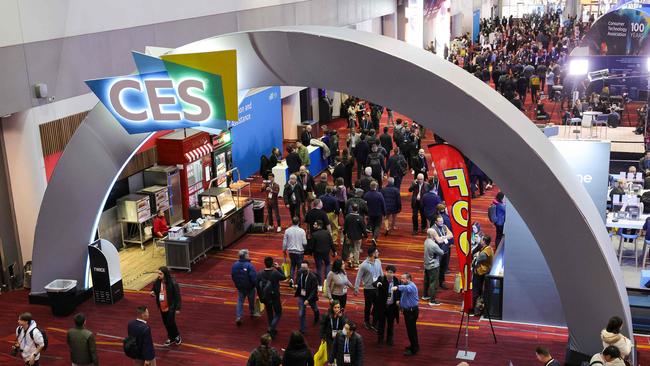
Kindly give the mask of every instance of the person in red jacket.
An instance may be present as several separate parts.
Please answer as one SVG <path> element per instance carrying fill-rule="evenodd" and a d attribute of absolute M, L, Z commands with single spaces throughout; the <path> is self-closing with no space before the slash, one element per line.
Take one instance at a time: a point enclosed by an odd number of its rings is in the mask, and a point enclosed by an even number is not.
<path fill-rule="evenodd" d="M 169 227 L 166 221 L 165 215 L 163 210 L 159 210 L 156 217 L 153 220 L 153 232 L 155 237 L 160 238 L 166 236 L 168 231 L 169 231 Z"/>

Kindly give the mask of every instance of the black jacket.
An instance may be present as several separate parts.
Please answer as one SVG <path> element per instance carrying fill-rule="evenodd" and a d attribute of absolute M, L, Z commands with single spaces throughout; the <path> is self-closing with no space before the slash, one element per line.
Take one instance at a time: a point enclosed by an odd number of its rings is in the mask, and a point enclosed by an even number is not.
<path fill-rule="evenodd" d="M 357 161 L 357 163 L 361 165 L 365 164 L 366 161 L 369 153 L 370 153 L 370 148 L 369 144 L 365 141 L 360 141 L 357 145 L 355 151 L 355 157 Z"/>
<path fill-rule="evenodd" d="M 420 173 L 427 173 L 429 169 L 428 166 L 427 162 L 426 157 L 424 157 L 420 158 L 419 155 L 416 155 L 412 157 L 411 164 L 416 176 Z"/>
<path fill-rule="evenodd" d="M 310 303 L 318 301 L 318 280 L 315 274 L 311 272 L 304 274 L 300 271 L 297 271 L 296 274 L 295 290 L 294 297 L 302 297 L 301 292 L 304 287 L 305 293 L 304 300 L 310 301 Z"/>
<path fill-rule="evenodd" d="M 139 320 L 135 319 L 128 323 L 128 335 L 135 338 L 139 349 L 140 353 L 138 360 L 145 360 L 149 361 L 155 359 L 155 354 L 151 332 L 149 325 Z"/>
<path fill-rule="evenodd" d="M 282 361 L 276 349 L 271 347 L 264 346 L 260 346 L 253 350 L 247 362 L 246 366 L 279 366 L 282 362 Z M 265 361 L 263 354 L 266 353 L 268 358 Z"/>
<path fill-rule="evenodd" d="M 303 196 L 304 194 L 301 186 L 298 182 L 292 187 L 288 182 L 284 188 L 283 196 L 285 205 L 294 204 L 299 205 L 303 200 Z M 294 195 L 296 201 L 292 201 L 292 194 Z"/>
<path fill-rule="evenodd" d="M 407 163 L 405 157 L 400 153 L 396 155 L 392 155 L 388 160 L 387 169 L 391 177 L 403 177 L 407 171 Z"/>
<path fill-rule="evenodd" d="M 312 134 L 306 130 L 302 132 L 301 137 L 301 142 L 305 147 L 310 146 L 310 141 L 312 138 Z"/>
<path fill-rule="evenodd" d="M 336 253 L 332 237 L 328 230 L 324 229 L 319 229 L 319 230 L 312 232 L 310 242 L 311 240 L 311 246 L 313 253 L 322 256 L 327 256 L 331 250 L 332 254 Z"/>
<path fill-rule="evenodd" d="M 364 350 L 362 337 L 356 331 L 350 338 L 348 342 L 349 351 L 351 359 L 351 366 L 363 366 L 363 356 Z M 346 337 L 341 333 L 339 333 L 332 346 L 332 351 L 328 359 L 329 363 L 333 363 L 335 359 L 338 365 L 348 365 L 344 363 L 344 349 Z"/>
<path fill-rule="evenodd" d="M 314 366 L 314 359 L 312 353 L 308 347 L 300 349 L 287 349 L 284 353 L 282 360 L 282 365 L 310 366 Z"/>
<path fill-rule="evenodd" d="M 370 191 L 370 186 L 371 182 L 375 180 L 373 177 L 371 177 L 364 175 L 363 177 L 359 179 L 358 184 L 358 188 L 360 188 L 365 192 L 363 193 Z"/>
<path fill-rule="evenodd" d="M 341 331 L 343 328 L 347 320 L 347 318 L 341 313 L 340 317 L 336 319 L 332 319 L 332 314 L 328 314 L 323 320 L 320 331 L 320 337 L 325 340 L 329 342 L 333 342 L 332 334 L 332 330 L 336 330 Z"/>
<path fill-rule="evenodd" d="M 359 197 L 352 197 L 346 202 L 345 211 L 346 216 L 347 214 L 352 212 L 351 208 L 353 203 L 357 203 L 357 204 L 359 208 L 359 213 L 362 217 L 367 215 L 368 213 L 368 207 L 366 201 Z"/>
<path fill-rule="evenodd" d="M 341 163 L 340 163 L 335 166 L 335 167 L 332 174 L 332 176 L 335 182 L 338 177 L 345 179 L 344 180 L 345 182 L 346 176 L 346 168 L 345 164 Z"/>
<path fill-rule="evenodd" d="M 304 178 L 301 174 L 297 174 L 297 181 L 303 190 L 303 198 L 306 198 L 307 192 L 314 192 L 315 190 L 315 183 L 313 178 L 311 174 L 307 173 Z"/>
<path fill-rule="evenodd" d="M 394 291 L 392 294 L 392 305 L 387 305 L 388 296 L 390 287 L 399 286 L 400 284 L 397 276 L 393 276 L 392 282 L 389 282 L 386 276 L 382 275 L 373 283 L 373 287 L 377 288 L 377 296 L 375 301 L 375 305 L 379 311 L 386 312 L 386 315 L 391 314 L 398 318 L 399 316 L 399 307 L 396 302 L 399 301 L 401 295 L 399 290 Z"/>
<path fill-rule="evenodd" d="M 351 240 L 359 240 L 363 238 L 366 233 L 366 226 L 364 221 L 362 217 L 358 214 L 351 213 L 346 215 L 344 222 L 344 226 L 343 231 L 344 235 Z"/>
<path fill-rule="evenodd" d="M 169 307 L 169 311 L 174 311 L 181 310 L 181 296 L 179 287 L 175 280 L 171 279 L 171 283 L 166 283 L 166 288 L 167 300 Z M 154 292 L 155 297 L 158 308 L 160 308 L 160 299 L 159 295 L 161 291 L 161 285 L 162 281 L 160 279 L 156 279 L 153 285 L 152 291 Z"/>
<path fill-rule="evenodd" d="M 409 188 L 409 192 L 412 192 L 411 203 L 412 208 L 415 204 L 417 200 L 418 191 L 418 187 L 416 181 L 414 181 Z M 423 199 L 424 194 L 430 190 L 428 183 L 424 182 L 420 191 L 420 204 L 422 201 L 422 197 Z"/>
<path fill-rule="evenodd" d="M 280 287 L 279 283 L 285 280 L 286 278 L 281 268 L 276 269 L 275 267 L 271 269 L 264 269 L 263 271 L 259 271 L 257 275 L 257 282 L 259 282 L 263 279 L 269 280 L 273 286 L 274 292 L 272 299 L 265 299 L 266 304 L 270 301 L 280 301 Z"/>
<path fill-rule="evenodd" d="M 286 161 L 288 168 L 289 174 L 292 174 L 298 172 L 302 163 L 299 156 L 296 151 L 291 153 L 289 153 L 286 157 Z"/>
<path fill-rule="evenodd" d="M 389 154 L 393 147 L 392 137 L 387 133 L 384 133 L 379 137 L 381 146 L 388 152 Z"/>

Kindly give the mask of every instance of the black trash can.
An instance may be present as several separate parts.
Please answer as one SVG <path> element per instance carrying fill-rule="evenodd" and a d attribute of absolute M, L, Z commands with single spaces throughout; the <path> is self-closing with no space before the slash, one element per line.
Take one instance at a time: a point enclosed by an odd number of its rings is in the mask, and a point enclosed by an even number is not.
<path fill-rule="evenodd" d="M 76 293 L 77 281 L 73 280 L 57 279 L 45 286 L 51 306 L 53 315 L 56 316 L 67 316 L 72 314 L 76 307 Z"/>
<path fill-rule="evenodd" d="M 254 223 L 258 223 L 263 224 L 264 222 L 264 215 L 265 201 L 259 200 L 254 200 L 253 203 Z"/>

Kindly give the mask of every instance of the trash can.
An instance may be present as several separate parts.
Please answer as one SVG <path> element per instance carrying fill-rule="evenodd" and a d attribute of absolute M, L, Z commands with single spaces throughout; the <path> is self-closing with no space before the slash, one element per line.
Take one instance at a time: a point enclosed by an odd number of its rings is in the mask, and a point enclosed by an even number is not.
<path fill-rule="evenodd" d="M 76 294 L 77 280 L 56 279 L 45 286 L 52 309 L 53 316 L 66 316 L 70 315 L 74 312 L 76 305 Z"/>
<path fill-rule="evenodd" d="M 264 215 L 265 201 L 261 200 L 254 200 L 253 203 L 254 223 L 258 223 L 263 224 L 264 222 Z"/>

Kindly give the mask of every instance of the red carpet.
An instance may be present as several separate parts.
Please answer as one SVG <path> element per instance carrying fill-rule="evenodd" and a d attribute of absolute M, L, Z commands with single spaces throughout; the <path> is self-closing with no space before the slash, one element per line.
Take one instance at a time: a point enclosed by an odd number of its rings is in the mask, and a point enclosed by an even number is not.
<path fill-rule="evenodd" d="M 259 336 L 267 329 L 266 318 L 254 319 L 246 317 L 243 325 L 238 327 L 234 324 L 236 296 L 230 278 L 230 268 L 240 248 L 249 248 L 255 267 L 261 269 L 263 257 L 269 255 L 281 258 L 282 233 L 248 235 L 224 252 L 212 252 L 207 259 L 195 265 L 192 273 L 174 272 L 182 287 L 183 309 L 177 319 L 184 343 L 180 347 L 156 348 L 158 365 L 245 365 L 249 352 L 258 345 Z M 420 355 L 407 359 L 400 354 L 408 342 L 403 322 L 396 326 L 396 343 L 394 347 L 377 347 L 375 334 L 360 328 L 366 347 L 366 364 L 397 365 L 405 364 L 456 365 L 456 338 L 460 316 L 460 296 L 448 290 L 442 292 L 439 298 L 443 305 L 432 309 L 422 301 L 418 328 L 421 347 Z M 515 365 L 536 365 L 534 349 L 537 345 L 549 346 L 555 358 L 562 359 L 567 339 L 566 329 L 495 322 L 498 344 L 493 344 L 489 324 L 472 317 L 469 334 L 469 349 L 478 353 L 474 365 L 507 365 L 510 360 Z M 32 312 L 40 327 L 48 332 L 50 344 L 42 359 L 42 365 L 70 365 L 64 331 L 72 325 L 72 318 L 53 318 L 48 307 L 27 304 L 27 291 L 15 291 L 0 295 L 3 312 L 0 321 L 0 337 L 5 351 L 0 352 L 0 365 L 22 365 L 21 361 L 10 357 L 8 353 L 18 314 L 24 311 Z M 125 335 L 127 322 L 134 317 L 136 306 L 144 304 L 155 310 L 155 302 L 146 291 L 127 292 L 124 299 L 112 306 L 96 305 L 91 301 L 87 301 L 76 309 L 87 314 L 87 327 L 96 332 L 101 365 L 130 365 L 130 361 L 122 353 L 121 340 Z M 398 219 L 398 230 L 387 237 L 382 236 L 378 243 L 383 264 L 395 264 L 399 272 L 409 271 L 414 274 L 419 289 L 422 284 L 422 253 L 423 235 L 411 236 L 411 224 L 409 200 L 406 190 L 413 177 L 406 177 L 403 186 L 403 210 Z M 286 346 L 290 331 L 298 328 L 297 305 L 290 289 L 284 284 L 282 288 L 284 311 L 279 330 L 279 335 L 273 346 L 280 349 Z M 495 235 L 486 218 L 487 207 L 496 191 L 492 191 L 473 201 L 472 220 L 479 220 L 487 233 Z M 363 320 L 363 296 L 350 295 L 347 310 L 349 317 L 361 324 Z M 159 346 L 166 338 L 159 314 L 152 310 L 151 324 L 155 341 Z M 307 337 L 312 350 L 319 345 L 318 330 L 308 326 Z M 650 361 L 649 346 L 641 346 L 641 362 Z M 254 181 L 253 191 L 259 191 L 261 181 L 258 176 Z M 341 128 L 342 121 L 338 120 L 329 124 L 335 128 Z M 289 223 L 287 210 L 283 210 L 283 224 Z M 453 273 L 447 276 L 447 286 L 452 286 Z M 328 304 L 321 300 L 320 307 L 323 314 Z M 353 282 L 357 272 L 351 271 L 347 273 Z M 648 338 L 639 338 L 638 342 L 648 345 Z M 430 131 L 423 145 L 433 140 Z M 457 267 L 454 256 L 452 260 L 452 272 Z M 606 319 L 595 320 L 605 324 Z"/>

